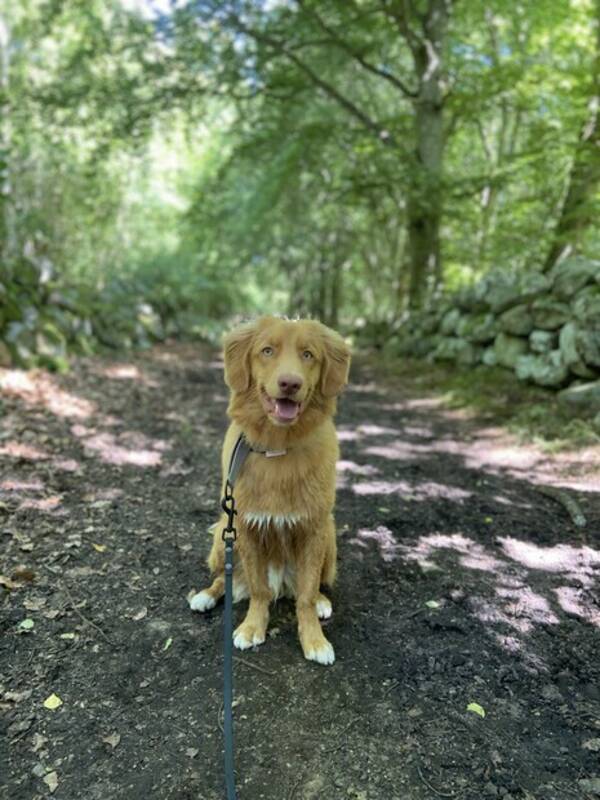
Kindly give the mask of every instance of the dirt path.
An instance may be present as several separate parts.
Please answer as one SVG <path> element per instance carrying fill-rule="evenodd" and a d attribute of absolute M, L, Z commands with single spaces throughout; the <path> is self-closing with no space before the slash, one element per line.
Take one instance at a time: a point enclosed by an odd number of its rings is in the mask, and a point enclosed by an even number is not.
<path fill-rule="evenodd" d="M 437 798 L 562 800 L 597 797 L 600 792 L 600 665 L 599 661 L 600 483 L 597 451 L 548 460 L 533 448 L 517 447 L 502 431 L 444 410 L 435 398 L 419 396 L 409 384 L 378 383 L 363 366 L 340 405 L 339 424 L 342 447 L 337 517 L 340 534 L 340 566 L 328 636 L 336 648 L 337 664 L 327 669 L 304 661 L 295 635 L 292 606 L 282 602 L 274 609 L 267 644 L 236 659 L 237 770 L 240 800 L 433 800 Z M 65 800 L 222 800 L 220 728 L 221 606 L 203 618 L 188 611 L 185 594 L 205 583 L 206 527 L 214 520 L 219 483 L 218 455 L 227 405 L 220 365 L 209 350 L 166 347 L 119 362 L 95 359 L 81 363 L 67 377 L 2 372 L 0 447 L 1 622 L 0 683 L 3 736 L 0 746 L 0 797 L 21 800 L 53 796 Z M 575 528 L 562 506 L 535 489 L 536 480 L 575 486 L 588 524 Z M 54 711 L 42 705 L 54 693 L 63 701 Z M 483 707 L 486 718 L 466 709 L 469 702 Z"/>

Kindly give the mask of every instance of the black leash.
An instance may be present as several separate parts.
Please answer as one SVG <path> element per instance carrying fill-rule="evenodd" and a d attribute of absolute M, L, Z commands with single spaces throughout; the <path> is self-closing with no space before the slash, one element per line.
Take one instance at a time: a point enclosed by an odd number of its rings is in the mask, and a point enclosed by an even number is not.
<path fill-rule="evenodd" d="M 286 450 L 264 450 L 252 447 L 241 433 L 234 446 L 230 459 L 225 486 L 225 494 L 220 504 L 227 515 L 227 524 L 221 533 L 225 546 L 225 600 L 224 623 L 224 677 L 223 692 L 224 714 L 224 760 L 227 800 L 236 800 L 234 761 L 233 703 L 233 552 L 237 534 L 234 522 L 236 512 L 233 490 L 236 479 L 249 453 L 253 452 L 260 453 L 268 457 L 285 455 Z"/>
<path fill-rule="evenodd" d="M 253 450 L 241 434 L 232 451 L 225 487 L 225 493 L 221 505 L 228 517 L 226 526 L 221 533 L 225 546 L 225 600 L 224 623 L 224 676 L 223 691 L 224 713 L 224 759 L 226 792 L 227 800 L 236 800 L 234 761 L 233 703 L 233 550 L 237 535 L 234 520 L 236 513 L 233 488 L 239 472 L 247 456 Z"/>

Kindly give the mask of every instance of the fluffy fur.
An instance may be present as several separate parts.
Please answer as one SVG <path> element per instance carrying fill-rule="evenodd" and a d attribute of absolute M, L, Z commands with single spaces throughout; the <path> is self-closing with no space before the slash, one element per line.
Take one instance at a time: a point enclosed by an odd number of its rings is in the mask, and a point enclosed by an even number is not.
<path fill-rule="evenodd" d="M 336 398 L 347 382 L 351 352 L 340 335 L 318 322 L 307 320 L 291 321 L 267 316 L 236 329 L 226 337 L 224 349 L 225 380 L 231 391 L 228 413 L 231 421 L 222 450 L 222 471 L 225 479 L 232 449 L 241 431 L 252 445 L 263 450 L 286 452 L 270 458 L 260 453 L 250 453 L 235 485 L 238 536 L 235 549 L 234 598 L 250 598 L 247 615 L 234 634 L 234 643 L 240 650 L 265 642 L 270 602 L 282 594 L 295 598 L 300 642 L 306 658 L 325 664 L 334 663 L 334 650 L 323 634 L 319 619 L 331 616 L 331 602 L 320 591 L 320 585 L 332 586 L 336 571 L 336 538 L 333 514 L 338 447 L 333 418 L 336 408 Z M 208 562 L 214 579 L 210 587 L 193 596 L 189 603 L 194 610 L 203 611 L 213 607 L 224 593 L 224 560 L 221 533 L 226 520 L 223 514 L 213 533 L 213 543 Z"/>

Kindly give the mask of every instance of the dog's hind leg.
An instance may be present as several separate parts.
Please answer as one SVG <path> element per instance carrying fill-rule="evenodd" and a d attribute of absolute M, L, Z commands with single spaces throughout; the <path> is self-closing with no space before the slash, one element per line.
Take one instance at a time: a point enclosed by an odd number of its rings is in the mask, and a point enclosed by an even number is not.
<path fill-rule="evenodd" d="M 223 574 L 219 574 L 213 581 L 211 586 L 192 596 L 189 601 L 190 608 L 195 611 L 199 611 L 203 612 L 212 609 L 224 594 L 225 583 Z"/>
<path fill-rule="evenodd" d="M 325 538 L 325 549 L 320 581 L 321 584 L 331 587 L 334 583 L 336 575 L 337 563 L 337 548 L 335 522 L 332 515 L 326 523 Z"/>
<path fill-rule="evenodd" d="M 332 516 L 329 523 L 326 527 L 326 542 L 320 582 L 323 585 L 331 587 L 335 581 L 336 573 L 337 547 L 335 525 L 335 523 Z M 331 617 L 332 613 L 332 604 L 329 598 L 319 591 L 317 596 L 316 605 L 317 614 L 320 619 L 327 619 Z"/>
<path fill-rule="evenodd" d="M 323 593 L 319 592 L 317 596 L 316 606 L 317 614 L 320 619 L 327 619 L 331 617 L 332 613 L 332 604 L 329 598 L 324 595 Z"/>

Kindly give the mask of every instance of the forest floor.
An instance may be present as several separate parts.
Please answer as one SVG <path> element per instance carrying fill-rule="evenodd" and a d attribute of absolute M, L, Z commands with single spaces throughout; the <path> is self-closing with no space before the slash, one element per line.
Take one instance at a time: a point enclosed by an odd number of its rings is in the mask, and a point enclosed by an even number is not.
<path fill-rule="evenodd" d="M 600 597 L 600 448 L 592 446 L 550 455 L 533 444 L 521 444 L 491 415 L 447 408 L 433 388 L 424 391 L 417 374 L 390 377 L 363 357 L 340 404 L 338 423 L 342 451 L 338 489 L 339 579 L 333 592 L 334 616 L 325 624 L 338 659 L 331 668 L 304 661 L 296 636 L 292 605 L 283 601 L 273 608 L 267 643 L 235 658 L 237 784 L 240 800 L 487 800 L 566 800 L 600 795 Z M 226 422 L 222 365 L 209 347 L 177 345 L 117 358 L 84 358 L 66 375 L 0 371 L 0 592 L 2 596 L 0 660 L 0 797 L 21 800 L 51 797 L 67 800 L 219 800 L 223 797 L 221 695 L 222 606 L 204 616 L 190 612 L 185 596 L 207 584 L 208 529 L 218 511 L 220 445 Z M 541 492 L 538 485 L 560 485 L 578 499 L 588 525 L 576 528 L 562 504 Z"/>

